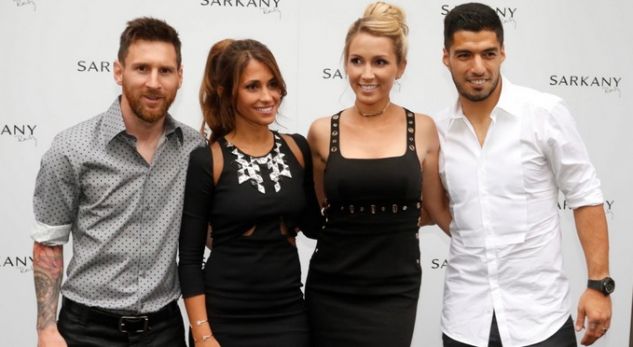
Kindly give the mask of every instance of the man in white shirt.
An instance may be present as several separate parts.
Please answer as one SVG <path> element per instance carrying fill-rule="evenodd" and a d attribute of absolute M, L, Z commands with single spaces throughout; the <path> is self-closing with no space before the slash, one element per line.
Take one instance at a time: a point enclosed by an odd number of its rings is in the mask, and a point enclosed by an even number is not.
<path fill-rule="evenodd" d="M 609 276 L 607 227 L 600 184 L 571 115 L 560 98 L 512 84 L 499 73 L 505 57 L 502 25 L 495 11 L 486 5 L 470 3 L 455 7 L 445 18 L 444 27 L 445 46 L 443 61 L 450 71 L 459 94 L 456 104 L 437 118 L 441 144 L 440 174 L 449 198 L 453 219 L 450 225 L 451 238 L 444 294 L 442 325 L 444 346 L 576 346 L 574 326 L 570 313 L 569 284 L 563 272 L 561 249 L 561 231 L 557 206 L 559 191 L 563 193 L 568 205 L 573 208 L 577 231 L 587 262 L 589 288 L 580 296 L 575 327 L 577 331 L 586 328 L 581 344 L 590 345 L 608 331 L 611 315 L 611 301 L 609 295 L 614 290 L 614 282 Z"/>

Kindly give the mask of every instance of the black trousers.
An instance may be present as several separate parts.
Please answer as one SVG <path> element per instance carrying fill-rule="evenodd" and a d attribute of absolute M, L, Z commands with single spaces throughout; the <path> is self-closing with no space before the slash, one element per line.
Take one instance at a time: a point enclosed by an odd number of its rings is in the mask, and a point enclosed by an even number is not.
<path fill-rule="evenodd" d="M 66 341 L 69 347 L 159 347 L 186 347 L 185 340 L 184 325 L 180 310 L 176 302 L 172 302 L 159 311 L 151 314 L 135 316 L 123 316 L 74 302 L 64 297 L 57 326 L 62 336 Z"/>
<path fill-rule="evenodd" d="M 577 344 L 573 322 L 571 315 L 564 324 L 556 333 L 545 340 L 538 343 L 527 346 L 525 347 L 576 347 Z M 488 347 L 502 347 L 502 345 L 497 323 L 494 313 L 491 328 Z M 475 347 L 470 345 L 457 341 L 443 334 L 443 347 Z"/>

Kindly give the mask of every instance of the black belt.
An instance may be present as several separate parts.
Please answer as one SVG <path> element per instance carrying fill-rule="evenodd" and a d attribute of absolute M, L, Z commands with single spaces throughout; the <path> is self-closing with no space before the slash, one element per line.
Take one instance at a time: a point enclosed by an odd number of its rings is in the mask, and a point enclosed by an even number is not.
<path fill-rule="evenodd" d="M 364 214 L 374 215 L 379 214 L 392 214 L 405 213 L 413 211 L 419 211 L 421 206 L 421 202 L 418 201 L 412 202 L 405 203 L 401 202 L 369 203 L 353 204 L 355 203 L 345 204 L 329 204 L 324 208 L 322 210 L 322 214 L 325 216 L 332 214 L 334 215 L 339 214 L 345 215 Z"/>
<path fill-rule="evenodd" d="M 170 319 L 179 314 L 180 310 L 175 300 L 156 312 L 143 314 L 121 314 L 103 309 L 89 306 L 76 302 L 64 297 L 61 304 L 67 309 L 72 312 L 82 316 L 85 320 L 99 323 L 117 329 L 121 332 L 126 333 L 143 333 L 151 330 L 152 326 L 156 324 Z"/>

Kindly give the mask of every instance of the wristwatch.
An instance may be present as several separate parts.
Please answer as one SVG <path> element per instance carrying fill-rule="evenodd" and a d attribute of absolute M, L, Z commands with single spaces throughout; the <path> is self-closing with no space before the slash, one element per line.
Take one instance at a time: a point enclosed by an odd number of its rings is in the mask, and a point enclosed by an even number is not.
<path fill-rule="evenodd" d="M 598 291 L 602 293 L 606 296 L 608 296 L 615 291 L 615 282 L 612 278 L 608 276 L 600 280 L 588 280 L 587 287 Z"/>

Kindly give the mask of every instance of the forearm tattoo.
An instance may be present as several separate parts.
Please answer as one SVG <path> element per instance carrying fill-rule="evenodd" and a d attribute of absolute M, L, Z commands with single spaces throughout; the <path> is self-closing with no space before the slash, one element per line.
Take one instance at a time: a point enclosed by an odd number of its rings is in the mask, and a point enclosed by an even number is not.
<path fill-rule="evenodd" d="M 48 246 L 35 242 L 33 249 L 33 268 L 37 305 L 37 329 L 40 330 L 52 324 L 56 325 L 56 316 L 60 290 L 63 273 L 63 250 L 62 246 Z"/>

